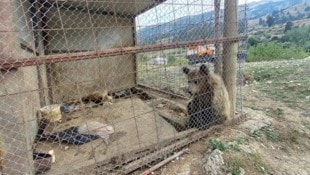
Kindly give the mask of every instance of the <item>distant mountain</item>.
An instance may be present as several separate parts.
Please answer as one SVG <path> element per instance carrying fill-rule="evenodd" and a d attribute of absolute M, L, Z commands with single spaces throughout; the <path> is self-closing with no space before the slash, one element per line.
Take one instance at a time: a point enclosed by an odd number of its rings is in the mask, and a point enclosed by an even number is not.
<path fill-rule="evenodd" d="M 193 16 L 183 17 L 175 20 L 171 22 L 164 23 L 159 25 L 151 26 L 143 28 L 137 31 L 137 35 L 138 43 L 143 44 L 154 44 L 159 41 L 164 39 L 168 40 L 177 41 L 184 41 L 201 38 L 201 36 L 206 36 L 210 35 L 210 28 L 208 24 L 214 17 L 214 12 L 207 12 L 205 13 Z M 198 34 L 197 31 L 201 31 Z"/>
<path fill-rule="evenodd" d="M 248 18 L 249 20 L 254 19 L 270 14 L 274 11 L 279 11 L 295 5 L 307 2 L 307 0 L 263 0 L 263 1 L 251 3 L 249 5 L 249 13 Z"/>
<path fill-rule="evenodd" d="M 309 23 L 310 21 L 310 2 L 301 2 L 303 3 L 296 4 L 283 9 L 277 10 L 275 10 L 270 13 L 265 14 L 265 15 L 258 18 L 255 18 L 251 20 L 249 20 L 249 29 L 255 29 L 258 25 L 265 26 L 270 25 L 283 24 L 289 21 L 305 20 L 309 19 Z M 266 19 L 269 19 L 269 23 L 267 22 L 268 20 Z"/>
<path fill-rule="evenodd" d="M 164 23 L 159 25 L 150 26 L 137 30 L 137 44 L 151 44 L 183 41 L 187 41 L 204 38 L 212 38 L 214 35 L 214 11 L 204 13 L 180 18 L 173 21 Z M 263 17 L 269 14 L 272 14 L 288 8 L 302 3 L 306 3 L 308 0 L 263 0 L 259 2 L 255 2 L 247 4 L 248 10 L 247 17 L 249 20 Z M 244 28 L 244 13 L 240 12 L 239 15 L 239 32 L 243 32 Z M 223 16 L 223 10 L 221 10 L 221 16 Z M 241 11 L 244 7 L 240 7 Z"/>

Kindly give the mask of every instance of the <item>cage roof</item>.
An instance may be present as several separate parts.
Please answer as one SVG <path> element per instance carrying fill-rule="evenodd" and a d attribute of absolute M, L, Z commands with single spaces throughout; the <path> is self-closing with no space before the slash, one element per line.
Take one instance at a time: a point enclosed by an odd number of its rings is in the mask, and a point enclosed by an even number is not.
<path fill-rule="evenodd" d="M 70 0 L 72 1 L 64 0 L 50 0 L 51 3 L 60 8 L 78 10 L 89 10 L 98 13 L 110 15 L 127 16 L 136 16 L 158 5 L 167 0 L 85 0 Z"/>

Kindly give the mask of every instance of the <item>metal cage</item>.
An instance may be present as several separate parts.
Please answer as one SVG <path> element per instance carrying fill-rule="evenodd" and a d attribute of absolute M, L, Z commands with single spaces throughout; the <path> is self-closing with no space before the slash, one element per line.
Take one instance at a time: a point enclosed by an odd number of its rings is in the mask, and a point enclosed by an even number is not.
<path fill-rule="evenodd" d="M 0 174 L 97 174 L 134 174 L 143 171 L 146 165 L 157 161 L 174 151 L 179 150 L 207 135 L 210 127 L 223 122 L 220 116 L 221 109 L 214 106 L 215 89 L 227 88 L 227 94 L 230 100 L 222 102 L 231 105 L 231 118 L 237 117 L 234 112 L 242 113 L 242 72 L 244 59 L 246 55 L 247 21 L 247 7 L 245 3 L 239 4 L 235 1 L 207 0 L 116 0 L 112 1 L 100 0 L 0 0 L 0 67 L 1 71 L 0 98 Z M 211 75 L 221 79 L 221 86 L 199 91 L 192 96 L 188 93 L 189 86 L 197 81 L 188 79 L 181 67 L 187 67 L 191 71 L 196 71 L 206 67 Z M 196 77 L 198 83 L 205 79 L 204 75 Z M 193 117 L 198 117 L 195 124 L 188 124 Z M 199 90 L 205 88 L 202 84 Z"/>

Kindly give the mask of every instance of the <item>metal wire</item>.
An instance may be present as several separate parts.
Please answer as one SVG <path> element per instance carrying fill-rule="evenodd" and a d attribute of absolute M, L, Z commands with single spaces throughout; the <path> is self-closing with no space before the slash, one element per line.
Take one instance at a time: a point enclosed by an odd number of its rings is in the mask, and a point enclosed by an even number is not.
<path fill-rule="evenodd" d="M 236 36 L 224 37 L 224 1 L 220 2 L 218 7 L 214 8 L 214 1 L 192 0 L 143 0 L 113 1 L 91 0 L 72 1 L 54 0 L 16 0 L 4 1 L 0 0 L 0 121 L 0 174 L 36 174 L 40 173 L 55 174 L 125 174 L 130 173 L 135 174 L 144 169 L 146 164 L 155 164 L 170 154 L 208 135 L 213 125 L 221 124 L 225 119 L 229 118 L 228 95 L 223 77 L 214 73 L 218 69 L 215 65 L 220 60 L 225 61 L 223 49 L 224 44 L 239 44 L 238 53 L 244 53 L 246 49 L 247 30 L 246 5 L 238 10 L 239 30 Z M 238 84 L 237 111 L 242 113 L 242 83 Z M 239 67 L 238 79 L 243 80 L 243 63 L 241 59 Z M 217 91 L 225 94 L 220 102 L 214 101 Z M 209 82 L 217 81 L 218 87 Z M 218 9 L 218 15 L 215 15 L 214 9 Z M 230 54 L 237 59 L 237 55 Z"/>

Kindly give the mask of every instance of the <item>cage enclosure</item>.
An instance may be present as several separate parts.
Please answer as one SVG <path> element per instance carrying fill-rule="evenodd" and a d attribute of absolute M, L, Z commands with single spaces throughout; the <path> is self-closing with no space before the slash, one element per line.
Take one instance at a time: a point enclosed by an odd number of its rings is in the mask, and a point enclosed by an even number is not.
<path fill-rule="evenodd" d="M 0 0 L 0 65 L 1 73 L 0 98 L 0 174 L 36 174 L 40 173 L 53 174 L 107 174 L 111 173 L 120 174 L 137 173 L 145 168 L 145 165 L 156 162 L 171 153 L 183 148 L 205 136 L 212 125 L 223 123 L 220 114 L 223 110 L 229 111 L 231 119 L 242 113 L 242 68 L 246 52 L 246 4 L 235 1 L 207 0 L 118 0 L 111 1 L 100 0 Z M 218 107 L 217 95 L 226 97 L 220 102 L 230 107 Z M 189 124 L 192 117 L 198 117 L 195 123 Z M 191 74 L 197 76 L 192 79 Z M 209 82 L 208 86 L 202 84 Z"/>

